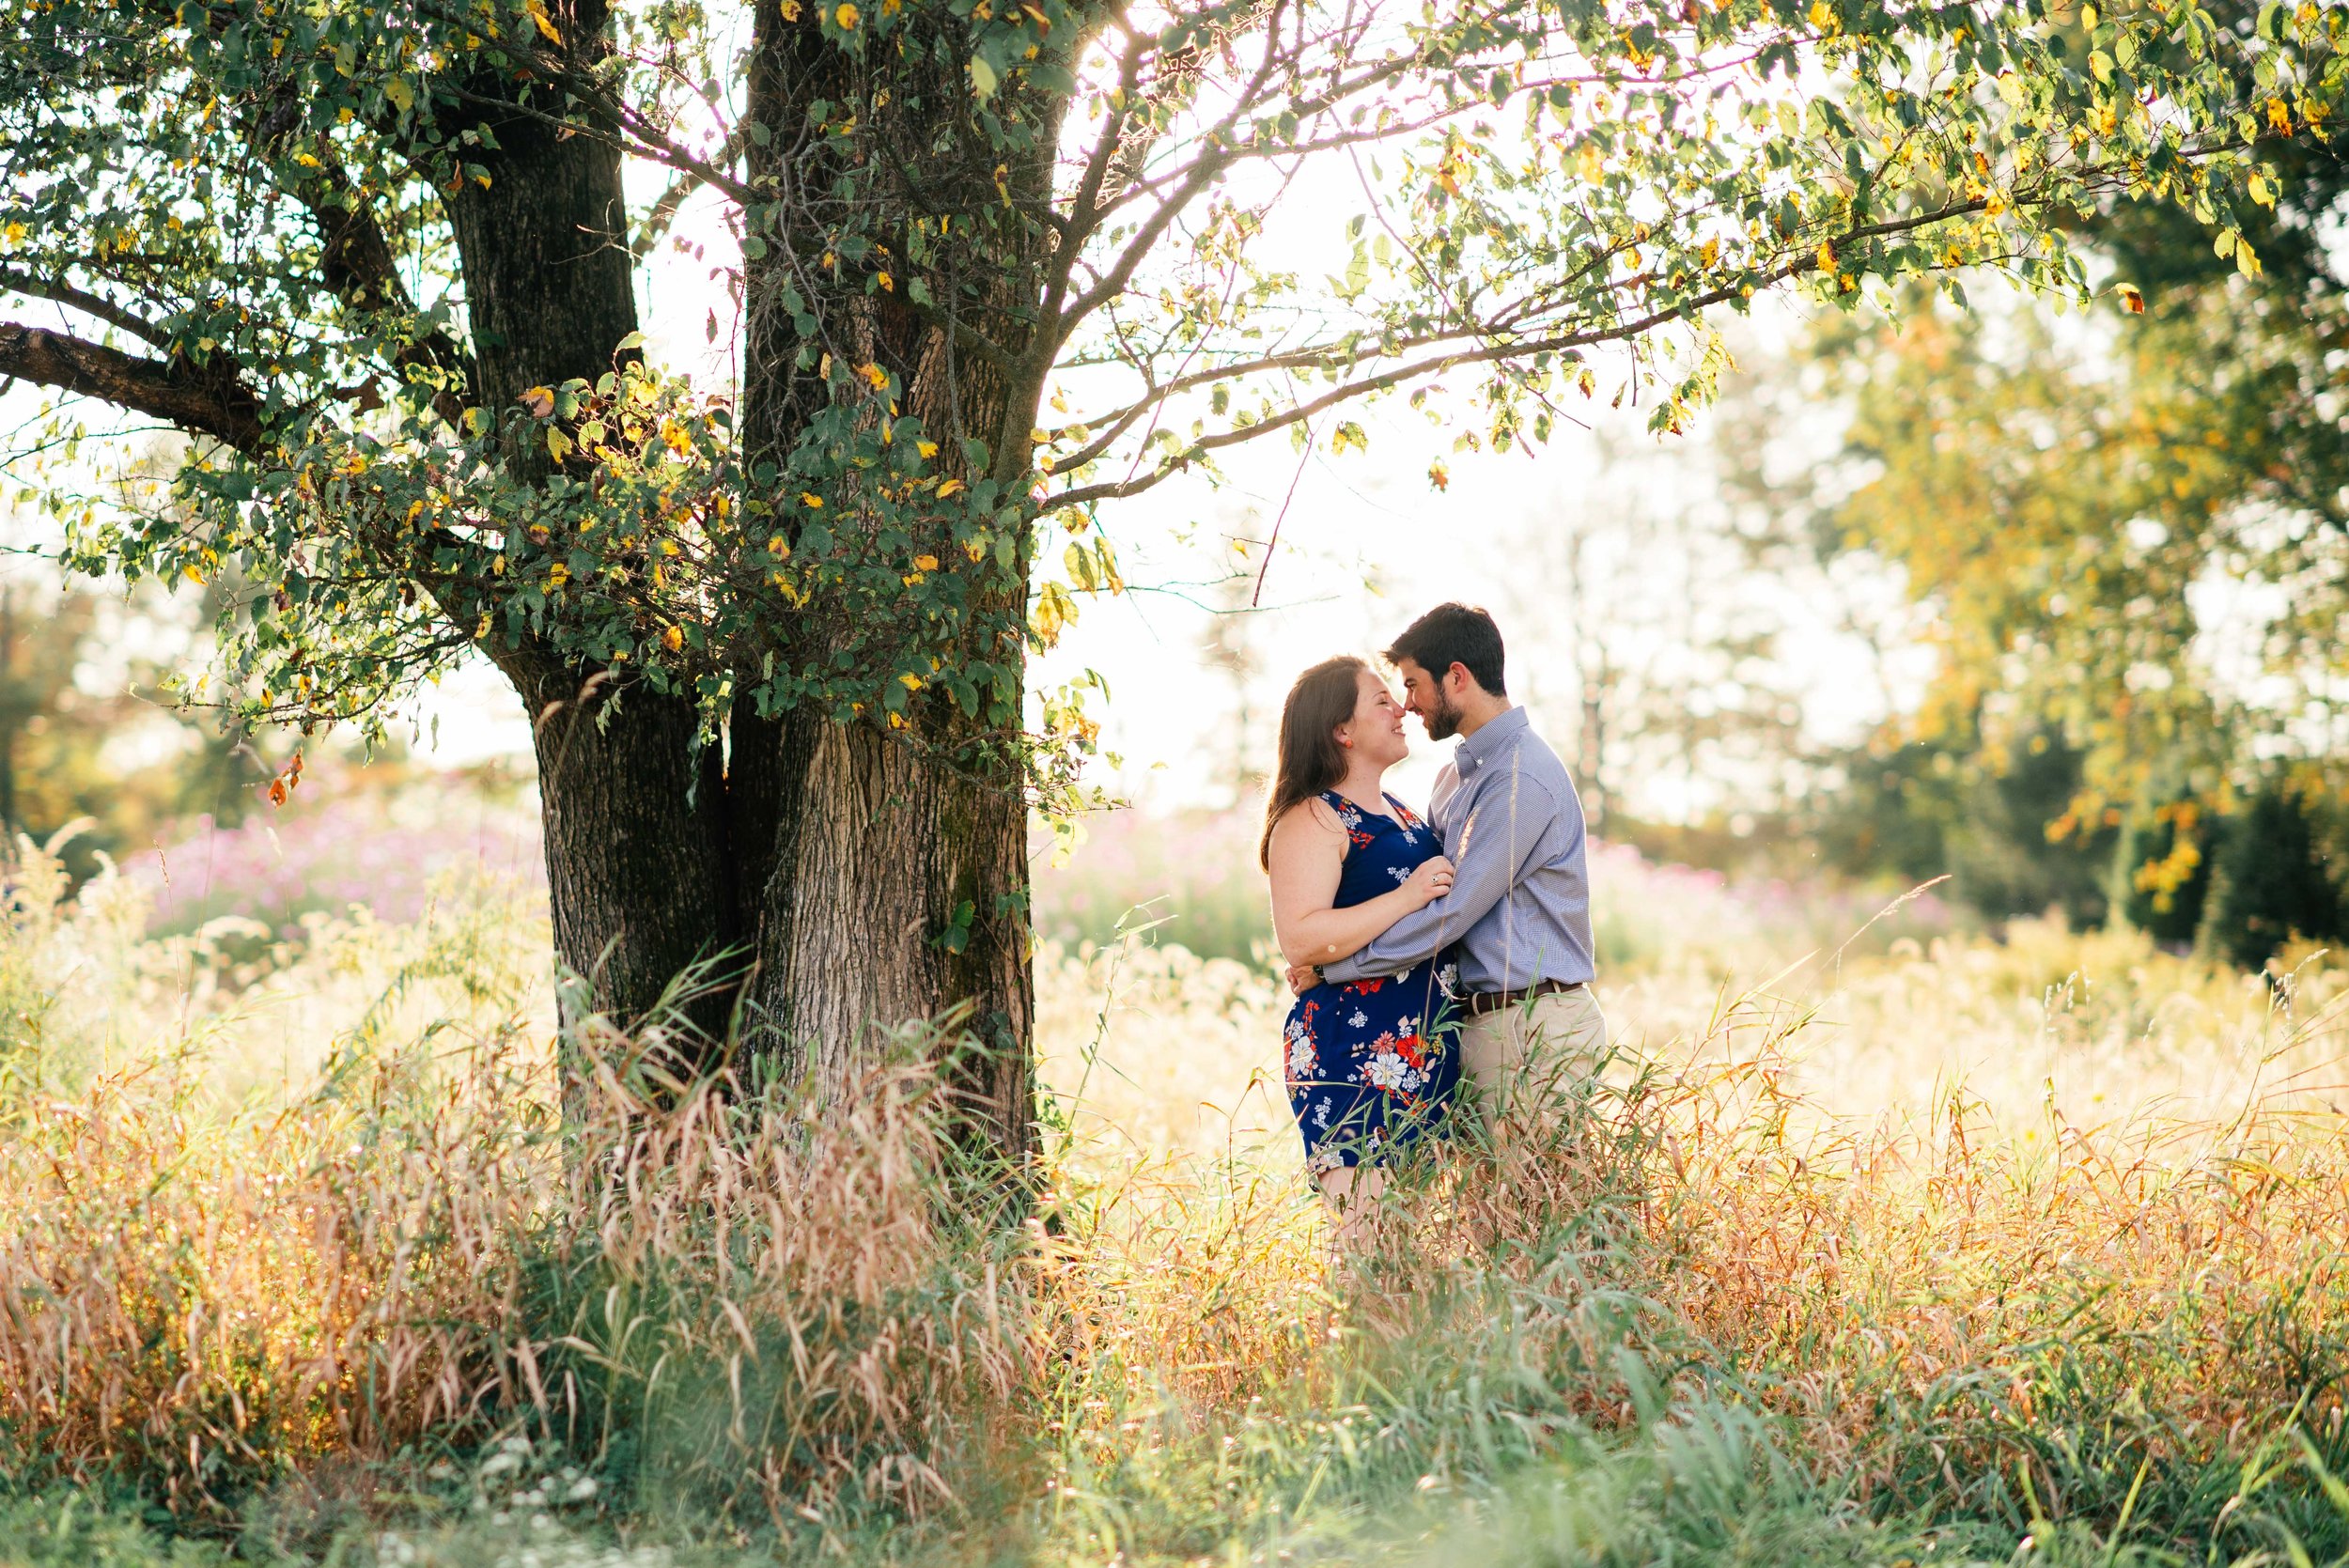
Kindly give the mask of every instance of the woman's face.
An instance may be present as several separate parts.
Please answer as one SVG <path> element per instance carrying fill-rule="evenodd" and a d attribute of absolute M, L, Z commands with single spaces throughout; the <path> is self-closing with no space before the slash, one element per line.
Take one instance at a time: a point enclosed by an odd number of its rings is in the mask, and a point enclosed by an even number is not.
<path fill-rule="evenodd" d="M 1352 718 L 1337 729 L 1342 741 L 1350 743 L 1351 754 L 1368 760 L 1384 768 L 1406 758 L 1408 749 L 1404 731 L 1404 709 L 1385 683 L 1373 670 L 1359 671 L 1357 701 Z"/>

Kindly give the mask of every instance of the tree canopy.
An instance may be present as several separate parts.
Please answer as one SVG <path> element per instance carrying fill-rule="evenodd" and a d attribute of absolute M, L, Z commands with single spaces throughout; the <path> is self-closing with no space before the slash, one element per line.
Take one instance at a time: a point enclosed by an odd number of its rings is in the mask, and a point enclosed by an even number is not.
<path fill-rule="evenodd" d="M 1014 723 L 1018 669 L 966 656 L 969 624 L 1018 599 L 1034 516 L 1058 513 L 1081 541 L 1094 509 L 1275 431 L 1341 448 L 1363 439 L 1349 407 L 1385 392 L 1447 397 L 1471 445 L 1540 442 L 1580 396 L 1652 396 L 1657 427 L 1676 429 L 1708 393 L 1723 351 L 1703 312 L 1793 281 L 1847 299 L 1881 281 L 1985 265 L 2077 295 L 2089 287 L 2062 224 L 2119 196 L 2156 198 L 2213 225 L 2242 268 L 2260 264 L 2244 233 L 2281 186 L 2265 149 L 2326 126 L 2338 89 L 2337 13 L 2273 5 L 2236 32 L 2192 6 L 1564 5 L 1227 4 L 1178 9 L 964 3 L 808 7 L 801 52 L 835 86 L 787 125 L 745 113 L 718 18 L 691 4 L 567 11 L 544 4 L 37 1 L 8 24 L 0 285 L 63 308 L 70 328 L 8 327 L 0 368 L 166 421 L 199 437 L 177 483 L 204 514 L 77 512 L 80 563 L 195 580 L 241 567 L 232 697 L 247 719 L 362 717 L 474 641 L 526 627 L 653 684 L 895 717 L 924 693 Z M 695 185 L 724 198 L 749 259 L 783 254 L 750 307 L 789 318 L 777 345 L 818 416 L 757 455 L 725 398 L 643 364 L 627 339 L 598 348 L 611 373 L 484 405 L 482 308 L 454 267 L 452 192 L 489 182 L 497 130 L 482 107 L 517 85 L 524 114 L 559 135 L 600 137 L 676 176 L 677 187 L 583 242 L 647 247 Z M 1034 434 L 904 406 L 905 380 L 852 325 L 893 309 L 948 326 L 947 350 L 1060 396 Z M 1281 267 L 1267 241 L 1305 179 L 1346 234 L 1329 275 Z M 1115 571 L 1097 535 L 1065 558 L 1076 589 L 1106 586 Z M 1052 583 L 1036 603 L 1034 634 L 1049 640 L 1071 601 Z M 1006 275 L 1034 257 L 1041 289 L 1014 298 Z M 771 628 L 816 618 L 833 635 L 777 641 Z"/>

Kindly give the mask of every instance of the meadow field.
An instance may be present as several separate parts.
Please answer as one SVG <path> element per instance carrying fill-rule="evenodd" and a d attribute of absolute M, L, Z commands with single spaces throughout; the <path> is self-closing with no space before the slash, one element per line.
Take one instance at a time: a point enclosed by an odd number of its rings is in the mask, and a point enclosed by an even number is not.
<path fill-rule="evenodd" d="M 563 1043 L 596 1066 L 569 1132 L 558 1112 L 543 896 L 524 859 L 455 856 L 397 907 L 197 904 L 137 868 L 72 887 L 38 846 L 15 851 L 0 979 L 0 1562 L 683 1564 L 778 1560 L 930 1563 L 2307 1563 L 2349 1558 L 2343 1035 L 2349 965 L 2309 949 L 2250 977 L 2120 931 L 2076 935 L 2046 920 L 1973 930 L 1924 895 L 1739 886 L 1609 848 L 1595 860 L 1614 1053 L 1580 1077 L 1535 1145 L 1497 1159 L 1471 1126 L 1405 1182 L 1370 1255 L 1333 1261 L 1275 1075 L 1283 994 L 1248 939 L 1254 879 L 1158 883 L 1133 863 L 1247 866 L 1244 824 L 1192 822 L 1177 853 L 1138 840 L 1040 877 L 1040 1167 L 1022 1187 L 957 1152 L 921 1069 L 879 1071 L 856 1115 L 819 1115 L 784 1085 L 680 1083 L 666 1072 L 662 1021 L 590 1023 Z"/>

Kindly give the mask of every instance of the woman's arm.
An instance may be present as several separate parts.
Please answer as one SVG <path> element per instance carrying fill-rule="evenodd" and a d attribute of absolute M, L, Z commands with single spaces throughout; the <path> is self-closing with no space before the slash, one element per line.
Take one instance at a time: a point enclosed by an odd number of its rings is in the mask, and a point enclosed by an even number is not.
<path fill-rule="evenodd" d="M 1326 802 L 1315 799 L 1291 809 L 1273 828 L 1268 855 L 1273 921 L 1277 944 L 1289 963 L 1302 965 L 1334 963 L 1365 946 L 1396 921 L 1439 897 L 1451 877 L 1451 863 L 1439 855 L 1418 868 L 1403 885 L 1358 905 L 1333 908 L 1348 842 L 1346 831 Z"/>

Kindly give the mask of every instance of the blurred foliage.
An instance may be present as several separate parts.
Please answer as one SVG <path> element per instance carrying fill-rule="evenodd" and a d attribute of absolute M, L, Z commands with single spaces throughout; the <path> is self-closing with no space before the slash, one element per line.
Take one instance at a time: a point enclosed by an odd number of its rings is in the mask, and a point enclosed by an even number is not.
<path fill-rule="evenodd" d="M 1843 781 L 1811 807 L 1823 853 L 1843 866 L 1951 871 L 1958 893 L 1994 916 L 2059 905 L 2075 921 L 2115 915 L 2168 942 L 2196 942 L 2256 968 L 2295 933 L 2328 939 L 2344 932 L 2336 842 L 2349 722 L 2340 699 L 2349 674 L 2349 296 L 2343 256 L 2322 240 L 2349 194 L 2349 162 L 2338 142 L 2303 129 L 2269 140 L 2276 180 L 2240 231 L 2251 266 L 2192 223 L 2126 199 L 2081 221 L 2075 238 L 2108 262 L 2111 312 L 2075 321 L 2030 306 L 1991 320 L 1913 300 L 1902 317 L 1845 316 L 1822 322 L 1801 356 L 1809 391 L 1849 411 L 1839 457 L 1775 485 L 1749 451 L 1743 477 L 1789 534 L 1827 559 L 1862 554 L 1898 569 L 1939 659 L 1921 706 L 1837 766 Z"/>
<path fill-rule="evenodd" d="M 174 818 L 200 813 L 229 822 L 241 817 L 255 800 L 253 786 L 271 773 L 255 743 L 222 734 L 210 716 L 175 711 L 142 694 L 161 675 L 137 657 L 121 660 L 120 670 L 103 668 L 115 659 L 125 623 L 140 613 L 90 593 L 56 589 L 19 578 L 0 581 L 0 832 L 45 840 L 78 820 L 90 824 L 65 847 L 76 876 L 88 875 L 99 852 L 118 855 L 151 839 Z"/>
<path fill-rule="evenodd" d="M 1804 830 L 1828 866 L 1854 876 L 1893 872 L 1911 884 L 1948 875 L 1948 894 L 1997 920 L 2060 909 L 2075 929 L 2102 924 L 2108 913 L 2107 881 L 2116 832 L 2106 824 L 2049 844 L 2045 824 L 2066 807 L 2078 787 L 2082 759 L 2058 736 L 2036 732 L 2001 768 L 1974 750 L 1916 739 L 1882 751 L 1862 746 L 1838 759 L 1842 786 L 1812 800 Z"/>
<path fill-rule="evenodd" d="M 2295 934 L 2315 934 L 2337 939 L 2349 933 L 2338 872 L 2349 860 L 2349 816 L 2303 785 L 2272 780 L 2229 823 L 2209 882 L 2202 935 L 2219 956 L 2243 967 L 2258 967 Z"/>

